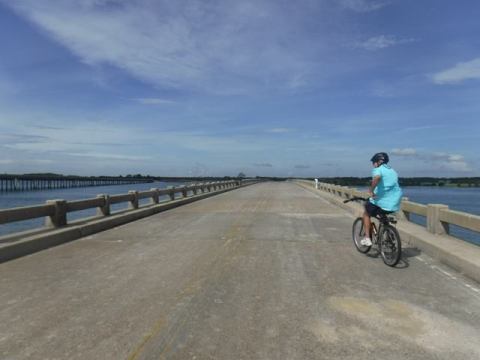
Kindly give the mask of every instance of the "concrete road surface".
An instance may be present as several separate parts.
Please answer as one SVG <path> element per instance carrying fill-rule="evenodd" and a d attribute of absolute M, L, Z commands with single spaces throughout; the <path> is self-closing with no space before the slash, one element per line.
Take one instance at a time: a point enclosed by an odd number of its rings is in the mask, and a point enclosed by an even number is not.
<path fill-rule="evenodd" d="M 368 257 L 356 251 L 350 239 L 352 218 L 343 211 L 330 205 L 317 195 L 292 183 L 262 183 L 213 197 L 26 257 L 0 264 L 0 359 L 103 359 L 399 359 L 480 359 L 480 286 L 412 249 L 408 250 L 399 268 L 388 268 L 377 256 Z"/>

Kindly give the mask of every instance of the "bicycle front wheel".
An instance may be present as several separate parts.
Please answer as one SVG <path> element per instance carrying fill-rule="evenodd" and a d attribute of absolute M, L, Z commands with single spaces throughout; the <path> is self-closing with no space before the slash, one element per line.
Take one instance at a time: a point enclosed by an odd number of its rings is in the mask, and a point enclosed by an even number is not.
<path fill-rule="evenodd" d="M 371 246 L 367 246 L 361 245 L 360 241 L 365 235 L 365 231 L 363 221 L 364 220 L 360 217 L 354 221 L 352 229 L 352 238 L 354 243 L 357 250 L 362 253 L 366 253 L 370 250 Z"/>
<path fill-rule="evenodd" d="M 399 234 L 396 228 L 389 225 L 384 225 L 386 226 L 382 226 L 382 230 L 379 236 L 379 249 L 382 257 L 385 264 L 392 267 L 396 265 L 399 261 L 401 257 L 401 242 Z"/>

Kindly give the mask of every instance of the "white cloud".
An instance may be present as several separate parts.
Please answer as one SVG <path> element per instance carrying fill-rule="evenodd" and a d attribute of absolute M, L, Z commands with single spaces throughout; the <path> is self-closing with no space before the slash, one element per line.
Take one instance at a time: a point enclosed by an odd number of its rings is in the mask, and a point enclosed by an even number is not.
<path fill-rule="evenodd" d="M 453 67 L 449 69 L 444 70 L 433 75 L 432 79 L 434 83 L 439 85 L 448 84 L 455 84 L 460 83 L 466 80 L 480 79 L 480 57 L 475 59 L 467 62 L 462 62 L 457 64 Z"/>
<path fill-rule="evenodd" d="M 427 131 L 431 131 L 431 130 L 444 128 L 447 126 L 443 125 L 425 125 L 423 126 L 419 126 L 405 127 L 401 129 L 398 130 L 398 132 L 410 132 Z"/>
<path fill-rule="evenodd" d="M 16 161 L 12 159 L 0 159 L 0 164 L 5 165 L 10 164 L 12 164 Z"/>
<path fill-rule="evenodd" d="M 372 51 L 382 49 L 393 46 L 408 43 L 416 41 L 413 39 L 400 39 L 394 36 L 390 35 L 381 35 L 372 37 L 364 41 L 355 43 L 354 47 L 358 48 L 362 48 L 366 50 Z"/>
<path fill-rule="evenodd" d="M 133 156 L 117 154 L 95 153 L 67 153 L 67 155 L 78 157 L 86 157 L 100 159 L 114 160 L 131 161 L 135 161 L 150 160 L 151 158 L 152 157 L 142 156 Z"/>
<path fill-rule="evenodd" d="M 295 5 L 281 5 L 275 2 L 243 1 L 196 1 L 144 0 L 128 1 L 84 0 L 22 0 L 11 2 L 0 0 L 34 23 L 46 33 L 67 48 L 85 63 L 93 65 L 112 65 L 124 70 L 136 78 L 153 85 L 179 88 L 186 87 L 220 93 L 233 93 L 244 92 L 251 87 L 252 82 L 287 88 L 305 86 L 308 72 L 313 66 L 308 60 L 307 49 L 321 46 L 318 38 L 314 43 L 292 41 L 294 36 L 300 36 L 299 32 L 304 31 L 300 16 L 294 17 L 288 7 L 297 10 Z M 308 15 L 308 6 L 300 8 Z"/>
<path fill-rule="evenodd" d="M 381 1 L 358 0 L 340 0 L 340 5 L 346 9 L 352 10 L 352 11 L 364 13 L 378 10 L 390 4 L 390 1 L 385 1 L 379 2 Z"/>
<path fill-rule="evenodd" d="M 433 156 L 433 160 L 448 170 L 459 172 L 468 172 L 473 171 L 471 167 L 465 160 L 464 156 L 456 154 L 439 153 L 435 153 Z"/>
<path fill-rule="evenodd" d="M 172 100 L 163 99 L 159 98 L 135 98 L 133 100 L 145 105 L 158 105 L 169 104 L 173 104 L 176 102 Z"/>
<path fill-rule="evenodd" d="M 267 132 L 272 133 L 288 133 L 293 131 L 292 129 L 286 128 L 270 128 L 272 129 L 268 129 Z"/>
<path fill-rule="evenodd" d="M 438 152 L 431 155 L 433 161 L 442 163 L 449 168 L 454 169 L 461 171 L 470 171 L 471 169 L 467 163 L 463 155 L 455 154 L 450 154 L 442 152 Z"/>
<path fill-rule="evenodd" d="M 463 172 L 468 172 L 472 171 L 472 167 L 467 162 L 464 156 L 459 154 L 454 154 L 443 152 L 420 152 L 415 149 L 411 148 L 407 148 L 399 149 L 397 148 L 392 150 L 391 154 L 402 157 L 411 158 L 415 158 L 419 160 L 427 163 L 434 167 L 444 171 Z"/>
<path fill-rule="evenodd" d="M 34 127 L 27 123 L 10 125 L 12 131 L 0 137 L 5 148 L 38 154 L 43 153 L 64 153 L 71 152 L 78 153 L 83 152 L 93 147 L 98 148 L 111 144 L 115 144 L 119 147 L 128 145 L 132 142 L 131 130 L 124 126 L 119 126 L 99 123 L 82 120 L 71 126 L 62 128 L 55 126 Z M 135 141 L 141 142 L 146 134 L 136 131 Z"/>
<path fill-rule="evenodd" d="M 46 165 L 54 163 L 54 161 L 49 159 L 22 159 L 18 160 L 12 159 L 0 159 L 0 164 L 5 165 L 9 165 L 16 164 L 20 162 L 25 165 L 27 164 L 34 165 Z"/>
<path fill-rule="evenodd" d="M 403 156 L 415 156 L 417 155 L 417 151 L 416 150 L 412 148 L 408 148 L 400 149 L 397 148 L 392 150 L 392 155 Z"/>

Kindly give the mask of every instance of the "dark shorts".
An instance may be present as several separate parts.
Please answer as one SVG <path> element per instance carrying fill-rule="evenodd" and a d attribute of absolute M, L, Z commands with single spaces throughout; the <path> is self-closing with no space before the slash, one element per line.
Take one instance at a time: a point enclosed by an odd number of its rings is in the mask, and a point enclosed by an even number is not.
<path fill-rule="evenodd" d="M 391 211 L 386 211 L 374 204 L 369 201 L 367 201 L 365 205 L 365 209 L 369 216 L 374 217 L 376 217 L 381 214 L 389 214 L 393 212 Z"/>

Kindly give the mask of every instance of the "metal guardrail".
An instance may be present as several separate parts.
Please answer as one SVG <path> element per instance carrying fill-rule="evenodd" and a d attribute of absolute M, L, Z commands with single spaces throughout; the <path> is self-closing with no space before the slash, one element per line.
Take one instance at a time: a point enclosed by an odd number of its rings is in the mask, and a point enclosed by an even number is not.
<path fill-rule="evenodd" d="M 480 216 L 464 212 L 451 210 L 447 205 L 439 204 L 429 204 L 425 205 L 409 201 L 408 198 L 403 198 L 400 211 L 401 217 L 410 221 L 410 215 L 413 214 L 422 216 L 426 218 L 426 227 L 429 232 L 440 235 L 450 233 L 450 225 L 454 225 L 476 232 L 480 232 Z M 318 182 L 318 189 L 346 199 L 350 198 L 354 196 L 368 197 L 368 193 L 359 191 L 357 189 L 341 186 Z M 308 184 L 315 186 L 314 182 L 309 181 Z"/>
<path fill-rule="evenodd" d="M 61 199 L 55 200 L 48 200 L 45 205 L 39 205 L 0 210 L 0 224 L 6 224 L 8 223 L 44 217 L 46 218 L 45 226 L 56 228 L 67 225 L 67 214 L 70 212 L 79 211 L 93 208 L 97 208 L 97 216 L 107 216 L 111 214 L 110 205 L 125 202 L 129 202 L 129 209 L 132 210 L 140 208 L 139 201 L 141 199 L 151 198 L 151 202 L 143 207 L 159 204 L 161 196 L 169 195 L 169 201 L 174 201 L 179 193 L 182 198 L 195 195 L 224 189 L 234 188 L 249 182 L 248 180 L 244 181 L 232 180 L 228 181 L 210 182 L 163 189 L 154 188 L 147 191 L 131 191 L 127 194 L 109 195 L 99 195 L 95 198 L 72 201 L 66 201 Z"/>

